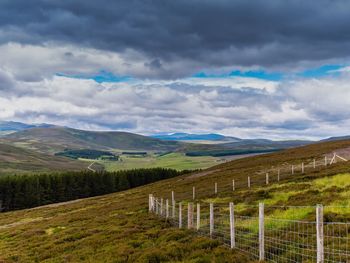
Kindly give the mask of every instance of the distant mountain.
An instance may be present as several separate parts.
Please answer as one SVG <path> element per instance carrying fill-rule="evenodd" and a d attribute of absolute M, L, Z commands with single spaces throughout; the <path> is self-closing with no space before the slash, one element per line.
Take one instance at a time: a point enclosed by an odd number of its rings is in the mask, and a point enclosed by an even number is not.
<path fill-rule="evenodd" d="M 293 140 L 279 141 L 275 141 L 264 139 L 242 139 L 241 141 L 235 142 L 219 144 L 203 145 L 205 144 L 195 144 L 191 145 L 186 148 L 186 154 L 192 156 L 221 156 L 234 155 L 256 153 L 260 153 L 277 151 L 285 149 L 290 148 L 301 146 L 314 143 L 313 141 Z"/>
<path fill-rule="evenodd" d="M 163 140 L 174 141 L 212 141 L 220 143 L 227 142 L 237 142 L 241 140 L 241 139 L 234 137 L 229 137 L 219 134 L 212 134 L 214 133 L 208 134 L 199 134 L 179 133 L 172 133 L 168 134 L 161 134 L 151 135 L 151 137 Z"/>
<path fill-rule="evenodd" d="M 9 121 L 0 121 L 0 131 L 19 131 L 33 128 L 38 127 L 50 127 L 54 125 L 46 124 L 28 124 L 19 122 Z"/>
<path fill-rule="evenodd" d="M 174 140 L 168 140 L 150 137 L 126 132 L 108 131 L 88 131 L 56 126 L 51 126 L 44 128 L 31 128 L 19 131 L 3 136 L 0 140 L 1 142 L 45 153 L 53 154 L 67 150 L 92 149 L 106 151 L 144 151 L 167 152 L 181 152 L 194 155 L 207 155 L 218 156 L 260 152 L 274 151 L 303 145 L 311 143 L 310 141 L 274 141 L 263 139 L 248 140 L 225 136 L 217 134 L 204 134 L 200 135 L 180 133 L 170 135 Z M 208 144 L 209 139 L 216 142 Z"/>
<path fill-rule="evenodd" d="M 321 142 L 334 141 L 346 140 L 350 140 L 350 135 L 345 136 L 333 137 L 326 138 L 328 139 L 321 140 Z"/>
<path fill-rule="evenodd" d="M 52 126 L 54 127 L 40 128 L 33 128 L 16 132 L 4 136 L 1 140 L 5 142 L 44 152 L 53 154 L 68 149 L 72 150 L 77 149 L 84 149 L 107 150 L 115 149 L 122 150 L 129 150 L 162 151 L 172 151 L 182 146 L 179 142 L 171 141 L 165 141 L 136 134 L 124 132 L 108 131 L 90 131 L 80 130 L 64 127 Z"/>

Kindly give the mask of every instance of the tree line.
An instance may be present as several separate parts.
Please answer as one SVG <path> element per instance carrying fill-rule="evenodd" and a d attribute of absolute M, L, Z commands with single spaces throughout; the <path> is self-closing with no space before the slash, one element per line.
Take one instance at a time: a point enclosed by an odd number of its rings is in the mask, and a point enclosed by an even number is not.
<path fill-rule="evenodd" d="M 2 211 L 7 211 L 34 207 L 54 203 L 95 196 L 121 191 L 161 180 L 171 178 L 186 173 L 186 171 L 180 172 L 172 169 L 158 168 L 152 168 L 150 169 L 138 169 L 114 172 L 92 172 L 88 171 L 55 173 L 40 174 L 0 176 L 0 203 L 2 203 Z"/>

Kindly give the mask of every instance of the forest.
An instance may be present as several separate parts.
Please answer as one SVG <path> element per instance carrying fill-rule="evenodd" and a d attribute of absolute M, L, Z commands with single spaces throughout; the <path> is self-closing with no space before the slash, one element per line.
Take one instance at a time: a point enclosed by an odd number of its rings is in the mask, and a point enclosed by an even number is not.
<path fill-rule="evenodd" d="M 118 160 L 118 156 L 117 156 L 112 153 L 107 151 L 103 151 L 91 149 L 81 149 L 77 150 L 66 150 L 62 152 L 59 152 L 54 155 L 59 156 L 64 156 L 70 158 L 77 159 L 81 158 L 90 159 L 97 159 L 105 157 L 106 158 L 113 160 Z"/>
<path fill-rule="evenodd" d="M 172 169 L 158 168 L 153 168 L 149 169 L 138 169 L 114 172 L 92 172 L 88 171 L 74 172 L 39 174 L 0 176 L 0 201 L 2 211 L 8 211 L 34 207 L 54 203 L 95 196 L 121 191 L 161 180 L 171 178 L 186 173 L 186 171 L 180 172 Z"/>

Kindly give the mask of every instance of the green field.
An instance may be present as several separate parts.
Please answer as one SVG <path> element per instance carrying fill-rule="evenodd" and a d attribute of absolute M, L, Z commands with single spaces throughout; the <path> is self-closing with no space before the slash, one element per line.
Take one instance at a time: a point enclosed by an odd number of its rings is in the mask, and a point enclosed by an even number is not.
<path fill-rule="evenodd" d="M 143 168 L 153 168 L 155 167 L 170 168 L 178 170 L 186 170 L 203 169 L 225 162 L 223 159 L 209 156 L 193 157 L 186 156 L 185 154 L 179 153 L 168 153 L 170 154 L 163 155 L 149 154 L 145 156 L 125 155 L 121 155 L 118 161 L 98 160 L 80 159 L 89 162 L 97 161 L 96 162 L 103 165 L 107 171 L 113 171 L 130 169 Z"/>

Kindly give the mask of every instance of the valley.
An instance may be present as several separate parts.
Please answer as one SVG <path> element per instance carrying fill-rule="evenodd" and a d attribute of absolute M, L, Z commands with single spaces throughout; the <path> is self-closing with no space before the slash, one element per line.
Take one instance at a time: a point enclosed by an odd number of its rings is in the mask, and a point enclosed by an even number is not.
<path fill-rule="evenodd" d="M 161 167 L 182 170 L 190 170 L 203 169 L 243 156 L 271 152 L 312 143 L 308 141 L 276 141 L 257 139 L 241 139 L 233 137 L 227 137 L 215 134 L 203 135 L 187 134 L 181 133 L 174 136 L 160 136 L 150 137 L 126 132 L 110 131 L 88 131 L 75 129 L 47 124 L 35 125 L 24 124 L 15 122 L 3 122 L 0 128 L 4 132 L 0 138 L 0 144 L 15 148 L 18 155 L 22 154 L 28 156 L 37 154 L 50 160 L 66 160 L 66 164 L 56 168 L 57 164 L 49 166 L 52 171 L 76 169 L 72 166 L 85 170 L 93 162 L 97 171 L 102 169 L 113 171 L 127 169 Z M 0 160 L 3 164 L 0 168 L 0 173 L 16 172 L 15 167 L 4 159 Z M 23 170 L 31 171 L 31 166 L 23 167 L 17 165 L 19 173 Z M 140 155 L 127 153 L 145 153 Z M 87 157 L 83 152 L 89 152 Z M 6 170 L 6 166 L 13 167 Z M 22 159 L 28 158 L 23 155 Z M 0 157 L 2 150 L 0 146 Z M 36 166 L 35 161 L 32 165 Z"/>

